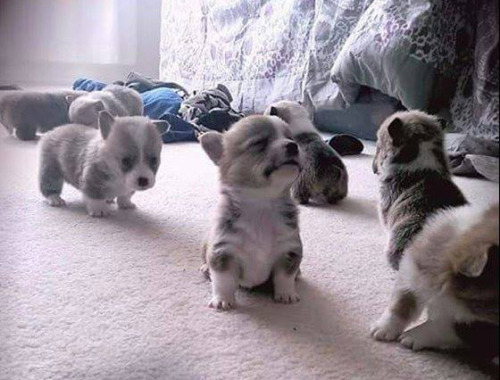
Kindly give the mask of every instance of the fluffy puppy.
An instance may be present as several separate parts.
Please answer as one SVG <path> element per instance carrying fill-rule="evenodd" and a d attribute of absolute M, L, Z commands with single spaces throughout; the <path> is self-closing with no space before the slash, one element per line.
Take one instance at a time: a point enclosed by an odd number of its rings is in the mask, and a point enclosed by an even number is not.
<path fill-rule="evenodd" d="M 386 251 L 390 264 L 394 269 L 398 269 L 403 252 L 412 239 L 422 228 L 427 218 L 437 211 L 447 208 L 461 206 L 467 203 L 465 197 L 451 179 L 448 162 L 443 145 L 443 132 L 439 121 L 434 117 L 420 111 L 398 112 L 388 118 L 379 129 L 376 154 L 373 164 L 374 173 L 378 174 L 381 183 L 380 194 L 381 199 L 379 207 L 381 221 L 389 232 L 389 237 Z"/>
<path fill-rule="evenodd" d="M 272 105 L 266 110 L 265 114 L 277 116 L 288 123 L 294 139 L 305 152 L 304 168 L 298 180 L 292 187 L 292 197 L 302 204 L 307 204 L 310 199 L 325 203 L 334 204 L 346 197 L 348 192 L 348 174 L 345 166 L 337 152 L 325 142 L 316 130 L 305 107 L 296 102 L 288 101 L 281 101 Z"/>
<path fill-rule="evenodd" d="M 235 306 L 235 293 L 238 287 L 253 288 L 273 280 L 275 301 L 283 303 L 294 303 L 299 301 L 295 283 L 302 257 L 302 245 L 299 232 L 297 208 L 290 196 L 290 187 L 299 175 L 302 163 L 300 148 L 293 140 L 286 123 L 277 117 L 251 116 L 237 123 L 227 133 L 209 132 L 200 137 L 201 146 L 220 170 L 220 200 L 215 220 L 203 249 L 203 263 L 202 270 L 212 281 L 212 299 L 209 306 L 217 309 L 226 310 Z"/>
<path fill-rule="evenodd" d="M 0 96 L 0 121 L 11 134 L 14 133 L 21 140 L 32 140 L 36 139 L 37 131 L 46 132 L 58 126 L 69 123 L 68 112 L 68 108 L 72 101 L 85 94 L 79 91 L 66 91 L 46 92 L 24 91 L 10 91 Z"/>
<path fill-rule="evenodd" d="M 108 215 L 110 210 L 108 202 L 116 198 L 119 209 L 136 208 L 130 200 L 135 191 L 144 191 L 154 186 L 156 174 L 160 164 L 160 155 L 162 147 L 162 140 L 159 130 L 163 131 L 165 124 L 160 122 L 156 124 L 144 117 L 115 117 L 105 110 L 99 114 L 99 131 L 82 125 L 73 124 L 60 127 L 44 136 L 40 145 L 40 160 L 39 183 L 41 192 L 51 206 L 63 206 L 65 201 L 60 197 L 64 181 L 82 191 L 88 212 L 91 216 L 100 217 Z"/>
<path fill-rule="evenodd" d="M 143 104 L 139 93 L 132 89 L 123 86 L 115 85 L 110 85 L 105 87 L 102 91 L 97 91 L 89 93 L 74 100 L 69 95 L 68 99 L 71 103 L 69 110 L 69 118 L 72 123 L 80 124 L 97 127 L 99 115 L 99 112 L 105 110 L 114 116 L 118 116 L 122 117 L 129 116 L 141 116 L 143 113 Z"/>
<path fill-rule="evenodd" d="M 499 204 L 486 209 L 475 207 L 469 205 L 439 212 L 428 221 L 422 231 L 408 247 L 402 260 L 397 282 L 389 306 L 380 319 L 372 328 L 373 337 L 378 340 L 390 341 L 399 339 L 404 346 L 417 350 L 427 348 L 444 349 L 469 348 L 484 359 L 490 360 L 498 356 L 499 330 Z M 417 319 L 426 306 L 428 310 L 428 320 L 419 326 L 403 333 L 404 329 L 413 321 Z"/>

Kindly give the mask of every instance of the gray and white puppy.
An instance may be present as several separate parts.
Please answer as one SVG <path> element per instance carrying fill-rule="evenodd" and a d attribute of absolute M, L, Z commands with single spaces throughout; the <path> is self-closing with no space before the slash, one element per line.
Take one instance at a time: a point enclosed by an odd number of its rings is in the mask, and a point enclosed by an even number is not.
<path fill-rule="evenodd" d="M 210 132 L 200 136 L 201 146 L 220 170 L 220 200 L 215 220 L 203 249 L 203 262 L 202 271 L 212 280 L 212 299 L 209 306 L 221 310 L 228 310 L 235 306 L 235 293 L 238 287 L 253 288 L 272 280 L 274 287 L 274 300 L 283 303 L 294 303 L 300 301 L 295 285 L 302 257 L 302 245 L 299 232 L 297 207 L 290 197 L 290 187 L 299 175 L 302 163 L 302 152 L 294 141 L 286 123 L 277 117 L 252 116 L 239 121 L 226 133 Z"/>
<path fill-rule="evenodd" d="M 325 203 L 334 204 L 346 197 L 348 192 L 348 172 L 338 153 L 328 145 L 324 141 L 315 128 L 305 107 L 296 102 L 288 101 L 280 101 L 268 107 L 265 114 L 279 117 L 289 125 L 293 138 L 305 152 L 304 168 L 298 180 L 292 187 L 292 196 L 302 204 L 307 204 L 310 199 Z"/>
<path fill-rule="evenodd" d="M 147 118 L 138 116 L 132 117 L 115 117 L 106 111 L 101 111 L 98 122 L 99 130 L 76 124 L 62 126 L 42 137 L 40 148 L 40 161 L 39 182 L 41 192 L 51 206 L 63 206 L 65 201 L 60 197 L 64 181 L 82 191 L 88 212 L 91 216 L 100 217 L 108 215 L 110 211 L 109 202 L 115 198 L 120 209 L 136 208 L 130 200 L 135 191 L 144 191 L 154 186 L 156 174 L 160 164 L 160 155 L 162 147 L 162 139 L 158 128 L 165 129 L 164 123 L 155 124 Z"/>
<path fill-rule="evenodd" d="M 443 132 L 439 121 L 434 117 L 420 111 L 398 112 L 391 116 L 383 123 L 378 132 L 377 150 L 373 164 L 374 173 L 378 174 L 381 182 L 379 211 L 382 224 L 387 228 L 389 235 L 386 251 L 390 264 L 394 269 L 398 269 L 401 258 L 405 249 L 414 237 L 422 228 L 427 218 L 439 210 L 465 205 L 467 201 L 460 190 L 454 183 L 451 178 L 448 161 L 443 145 Z"/>
<path fill-rule="evenodd" d="M 372 328 L 372 335 L 376 340 L 392 341 L 398 339 L 405 346 L 414 350 L 428 349 L 445 349 L 468 348 L 479 358 L 489 360 L 499 356 L 499 206 L 497 204 L 486 208 L 468 205 L 439 212 L 429 219 L 422 230 L 407 248 L 402 259 L 397 282 L 389 306 L 379 320 Z M 420 316 L 425 307 L 428 312 L 428 318 L 426 322 L 405 332 L 406 327 Z"/>
<path fill-rule="evenodd" d="M 9 133 L 14 133 L 21 140 L 32 140 L 36 139 L 37 131 L 46 132 L 58 126 L 69 123 L 68 112 L 68 108 L 72 101 L 85 94 L 79 91 L 63 91 L 47 92 L 25 91 L 9 91 L 0 95 L 0 122 L 5 126 Z"/>
<path fill-rule="evenodd" d="M 102 91 L 97 91 L 88 93 L 71 102 L 71 105 L 69 109 L 69 118 L 72 123 L 80 124 L 97 127 L 99 115 L 99 112 L 105 110 L 114 116 L 124 117 L 125 116 L 141 116 L 143 113 L 143 103 L 139 93 L 132 89 L 123 86 L 115 85 L 110 85 L 105 87 Z M 67 99 L 71 101 L 71 95 Z"/>

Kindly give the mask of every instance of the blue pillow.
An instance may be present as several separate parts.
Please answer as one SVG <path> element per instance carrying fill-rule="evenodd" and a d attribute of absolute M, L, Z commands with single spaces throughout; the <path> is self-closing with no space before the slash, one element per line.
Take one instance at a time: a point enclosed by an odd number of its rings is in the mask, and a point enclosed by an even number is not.
<path fill-rule="evenodd" d="M 182 99 L 174 90 L 167 88 L 158 88 L 142 93 L 141 96 L 144 106 L 144 115 L 149 117 L 152 119 L 161 119 L 163 115 L 167 113 L 170 114 L 177 115 L 181 106 Z"/>

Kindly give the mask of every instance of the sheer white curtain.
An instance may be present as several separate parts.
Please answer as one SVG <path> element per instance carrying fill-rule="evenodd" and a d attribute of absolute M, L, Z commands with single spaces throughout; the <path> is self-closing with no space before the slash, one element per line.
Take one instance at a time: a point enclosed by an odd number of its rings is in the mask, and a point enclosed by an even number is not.
<path fill-rule="evenodd" d="M 0 0 L 0 71 L 0 80 L 4 82 L 9 80 L 8 76 L 16 78 L 20 76 L 18 71 L 23 70 L 24 77 L 30 77 L 32 70 L 39 71 L 46 81 L 61 79 L 50 76 L 62 75 L 68 77 L 78 75 L 93 75 L 98 65 L 103 70 L 103 76 L 110 77 L 104 71 L 116 72 L 114 80 L 121 79 L 119 75 L 134 67 L 138 61 L 139 42 L 138 31 L 148 20 L 138 21 L 139 16 L 148 2 L 139 0 Z"/>

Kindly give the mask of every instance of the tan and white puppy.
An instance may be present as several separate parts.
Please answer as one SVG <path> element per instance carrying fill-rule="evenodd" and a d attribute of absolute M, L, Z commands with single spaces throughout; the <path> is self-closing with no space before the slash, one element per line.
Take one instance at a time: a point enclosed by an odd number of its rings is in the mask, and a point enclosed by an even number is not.
<path fill-rule="evenodd" d="M 302 154 L 300 148 L 294 141 L 286 123 L 277 117 L 252 116 L 239 121 L 226 133 L 210 132 L 202 135 L 200 141 L 204 150 L 220 170 L 220 200 L 215 220 L 203 249 L 203 263 L 202 270 L 212 281 L 212 299 L 209 306 L 225 311 L 235 306 L 235 294 L 238 287 L 253 288 L 263 284 L 271 279 L 274 285 L 274 300 L 283 303 L 294 303 L 300 301 L 295 284 L 302 257 L 302 245 L 299 232 L 297 207 L 290 197 L 290 188 L 301 172 Z"/>
<path fill-rule="evenodd" d="M 89 215 L 99 217 L 108 215 L 110 211 L 109 203 L 116 198 L 119 209 L 136 208 L 130 200 L 135 191 L 144 191 L 154 186 L 156 174 L 160 164 L 160 155 L 162 147 L 161 133 L 166 127 L 165 123 L 152 121 L 145 117 L 114 117 L 106 111 L 99 113 L 99 130 L 76 124 L 62 126 L 48 133 L 42 138 L 40 146 L 40 166 L 39 179 L 41 192 L 51 206 L 59 207 L 65 204 L 60 196 L 64 181 L 82 191 Z"/>
<path fill-rule="evenodd" d="M 302 204 L 306 204 L 312 199 L 321 203 L 335 204 L 346 197 L 348 192 L 348 175 L 347 170 L 339 154 L 325 142 L 316 129 L 306 108 L 297 102 L 289 101 L 280 101 L 269 106 L 265 114 L 279 117 L 288 124 L 294 139 L 305 153 L 304 165 L 303 170 L 298 180 L 292 187 L 292 196 Z"/>
<path fill-rule="evenodd" d="M 423 229 L 407 248 L 402 258 L 397 282 L 389 306 L 371 330 L 373 337 L 378 340 L 391 341 L 399 339 L 404 346 L 415 350 L 426 349 L 441 349 L 468 348 L 484 359 L 490 360 L 498 356 L 499 336 L 499 208 L 497 204 L 487 208 L 468 205 L 461 207 L 441 211 L 428 220 Z M 420 316 L 425 307 L 428 312 L 428 320 L 423 324 L 404 332 L 407 327 Z"/>

